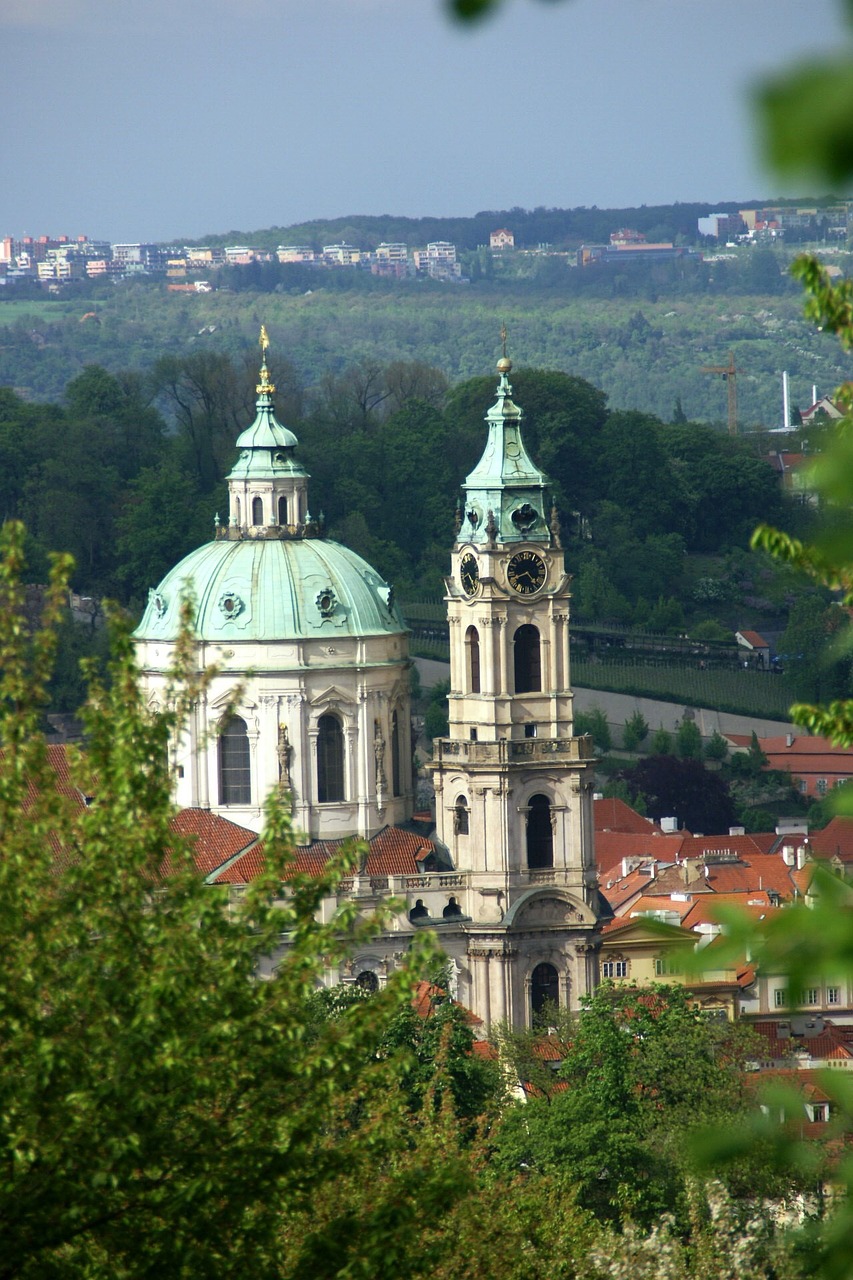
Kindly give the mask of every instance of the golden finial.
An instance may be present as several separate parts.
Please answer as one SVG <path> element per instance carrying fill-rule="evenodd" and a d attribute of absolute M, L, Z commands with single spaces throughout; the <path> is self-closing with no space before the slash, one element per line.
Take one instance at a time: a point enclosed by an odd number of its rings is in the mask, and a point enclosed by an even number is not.
<path fill-rule="evenodd" d="M 502 356 L 497 365 L 498 372 L 503 375 L 509 372 L 513 366 L 507 355 L 507 332 L 506 325 L 502 323 L 500 333 L 502 344 Z"/>
<path fill-rule="evenodd" d="M 256 387 L 256 394 L 260 395 L 264 394 L 272 396 L 275 392 L 275 387 L 270 380 L 269 373 L 266 362 L 266 352 L 270 345 L 268 336 L 265 325 L 261 324 L 260 335 L 259 341 L 262 352 L 262 363 L 260 371 L 260 381 Z"/>

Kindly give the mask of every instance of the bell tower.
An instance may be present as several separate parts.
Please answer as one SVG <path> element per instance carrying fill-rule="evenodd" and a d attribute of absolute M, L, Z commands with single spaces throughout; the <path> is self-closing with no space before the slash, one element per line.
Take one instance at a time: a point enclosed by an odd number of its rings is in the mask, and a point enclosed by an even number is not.
<path fill-rule="evenodd" d="M 486 1022 L 504 1020 L 525 1026 L 548 1001 L 573 1008 L 596 981 L 589 939 L 597 925 L 598 895 L 594 861 L 592 807 L 593 757 L 590 739 L 573 737 L 569 655 L 569 586 L 556 511 L 547 511 L 546 478 L 527 454 L 522 435 L 522 410 L 513 402 L 504 332 L 504 354 L 498 362 L 497 400 L 486 414 L 487 437 L 483 456 L 466 480 L 446 595 L 451 657 L 448 738 L 435 741 L 433 762 L 437 835 L 450 851 L 455 868 L 466 875 L 471 1006 Z"/>

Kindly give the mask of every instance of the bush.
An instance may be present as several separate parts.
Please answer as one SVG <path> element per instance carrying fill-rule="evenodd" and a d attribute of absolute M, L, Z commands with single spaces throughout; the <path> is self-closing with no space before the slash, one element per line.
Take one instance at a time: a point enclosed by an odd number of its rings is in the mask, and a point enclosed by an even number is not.
<path fill-rule="evenodd" d="M 592 737 L 596 747 L 603 752 L 610 751 L 612 744 L 612 740 L 609 726 L 605 714 L 601 708 L 593 707 L 587 712 L 579 712 L 574 715 L 574 731 L 577 736 L 588 734 Z"/>
<path fill-rule="evenodd" d="M 649 730 L 649 725 L 642 713 L 638 710 L 631 715 L 626 722 L 623 731 L 623 748 L 632 752 L 647 738 Z"/>

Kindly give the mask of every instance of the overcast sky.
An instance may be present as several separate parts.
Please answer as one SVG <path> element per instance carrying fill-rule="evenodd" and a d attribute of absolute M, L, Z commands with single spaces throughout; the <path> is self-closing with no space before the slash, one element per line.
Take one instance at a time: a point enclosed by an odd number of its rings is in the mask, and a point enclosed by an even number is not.
<path fill-rule="evenodd" d="M 354 213 L 461 214 L 520 206 L 625 205 L 760 198 L 780 191 L 759 163 L 748 101 L 748 88 L 763 74 L 814 52 L 827 52 L 842 39 L 841 0 L 506 0 L 496 18 L 466 30 L 447 19 L 440 0 L 0 0 L 0 117 L 4 121 L 0 191 L 0 234 L 81 234 L 118 240 L 190 240 L 205 233 L 245 230 Z"/>

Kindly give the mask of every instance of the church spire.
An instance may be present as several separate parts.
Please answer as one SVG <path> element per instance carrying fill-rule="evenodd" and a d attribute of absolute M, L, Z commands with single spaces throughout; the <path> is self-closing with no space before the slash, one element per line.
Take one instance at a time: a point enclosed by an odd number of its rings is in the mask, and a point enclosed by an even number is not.
<path fill-rule="evenodd" d="M 494 540 L 497 544 L 533 540 L 548 543 L 550 539 L 545 503 L 546 476 L 534 464 L 526 451 L 521 430 L 523 412 L 513 401 L 509 376 L 513 364 L 506 353 L 507 327 L 501 326 L 502 354 L 496 365 L 499 376 L 496 401 L 485 416 L 488 432 L 485 450 L 477 465 L 467 478 L 464 487 L 466 494 L 464 519 L 457 537 L 457 542 L 484 543 Z"/>
<path fill-rule="evenodd" d="M 307 519 L 307 473 L 295 456 L 298 441 L 296 435 L 276 419 L 274 401 L 275 387 L 270 376 L 266 355 L 270 344 L 265 325 L 260 330 L 261 363 L 256 391 L 256 415 L 252 425 L 242 432 L 236 441 L 239 457 L 227 479 L 229 490 L 229 516 L 228 535 L 232 537 L 283 537 L 304 536 Z"/>

